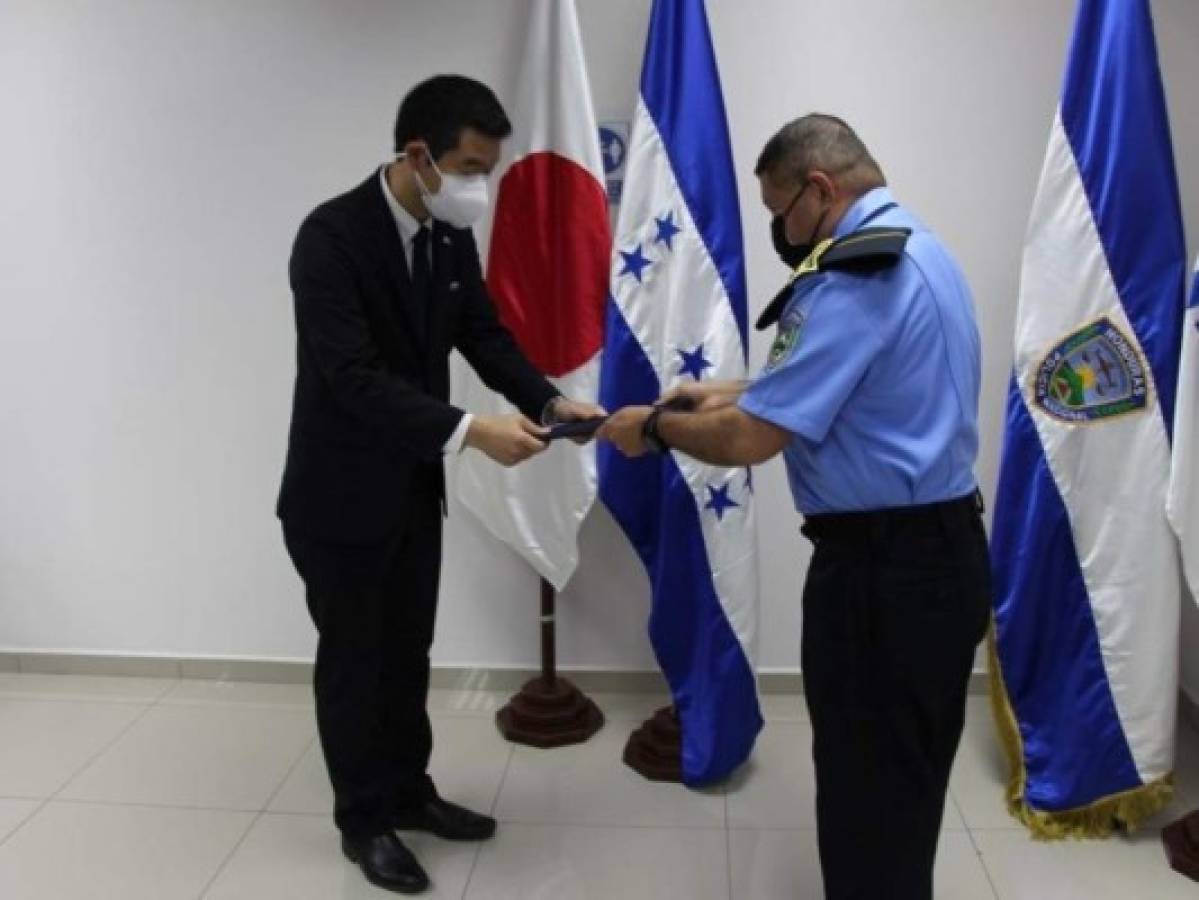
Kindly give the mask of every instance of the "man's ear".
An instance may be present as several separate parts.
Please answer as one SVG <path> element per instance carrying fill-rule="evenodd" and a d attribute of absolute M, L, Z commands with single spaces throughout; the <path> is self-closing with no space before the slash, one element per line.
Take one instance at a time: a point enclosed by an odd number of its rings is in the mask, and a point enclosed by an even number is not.
<path fill-rule="evenodd" d="M 823 171 L 815 170 L 809 174 L 809 179 L 813 186 L 820 194 L 820 199 L 822 204 L 830 204 L 834 202 L 836 195 L 836 186 L 832 179 Z"/>
<path fill-rule="evenodd" d="M 413 139 L 407 142 L 401 149 L 401 151 L 409 162 L 422 168 L 426 168 L 431 160 L 427 145 L 422 141 Z"/>

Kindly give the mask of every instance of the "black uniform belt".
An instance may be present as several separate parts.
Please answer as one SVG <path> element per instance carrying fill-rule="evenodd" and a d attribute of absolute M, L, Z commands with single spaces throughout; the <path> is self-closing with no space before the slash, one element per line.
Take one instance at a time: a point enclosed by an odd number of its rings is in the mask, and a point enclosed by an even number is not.
<path fill-rule="evenodd" d="M 825 540 L 835 541 L 866 542 L 897 531 L 915 527 L 943 525 L 951 528 L 981 514 L 984 508 L 981 493 L 977 490 L 956 499 L 927 504 L 862 511 L 808 515 L 800 531 L 814 542 Z"/>

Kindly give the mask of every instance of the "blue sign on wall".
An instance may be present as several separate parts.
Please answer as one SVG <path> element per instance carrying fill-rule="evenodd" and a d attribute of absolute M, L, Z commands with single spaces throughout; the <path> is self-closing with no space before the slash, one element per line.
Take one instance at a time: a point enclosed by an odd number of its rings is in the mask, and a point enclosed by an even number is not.
<path fill-rule="evenodd" d="M 610 121 L 599 123 L 599 136 L 602 162 L 605 175 L 606 188 L 610 205 L 617 206 L 621 199 L 630 128 L 630 123 L 626 121 Z"/>

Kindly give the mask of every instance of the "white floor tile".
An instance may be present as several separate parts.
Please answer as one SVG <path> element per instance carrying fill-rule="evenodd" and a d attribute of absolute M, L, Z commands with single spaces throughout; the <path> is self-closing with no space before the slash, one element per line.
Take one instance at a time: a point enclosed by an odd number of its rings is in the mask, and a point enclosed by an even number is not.
<path fill-rule="evenodd" d="M 0 844 L 6 839 L 29 817 L 42 801 L 32 800 L 0 800 Z"/>
<path fill-rule="evenodd" d="M 942 831 L 940 838 L 934 872 L 934 896 L 939 900 L 996 900 L 997 895 L 970 834 L 963 832 Z"/>
<path fill-rule="evenodd" d="M 764 694 L 759 697 L 763 717 L 768 722 L 801 721 L 809 721 L 809 716 L 804 697 L 799 694 Z"/>
<path fill-rule="evenodd" d="M 967 826 L 959 808 L 952 794 L 948 793 L 945 799 L 945 804 L 943 813 L 942 828 L 943 831 L 967 831 Z"/>
<path fill-rule="evenodd" d="M 83 897 L 166 900 L 197 897 L 218 871 L 205 900 L 381 897 L 341 855 L 330 814 L 332 803 L 306 685 L 0 673 L 0 896 L 7 900 Z M 810 726 L 800 695 L 765 695 L 762 710 L 768 722 L 750 763 L 724 786 L 704 792 L 647 781 L 624 766 L 620 756 L 630 731 L 667 700 L 647 694 L 594 693 L 608 724 L 586 744 L 546 751 L 506 743 L 495 728 L 494 715 L 509 692 L 432 691 L 435 746 L 431 770 L 444 796 L 501 818 L 499 836 L 482 845 L 448 843 L 420 834 L 403 835 L 435 879 L 433 898 L 698 898 L 729 896 L 747 900 L 820 896 Z M 966 728 L 952 778 L 936 872 L 938 900 L 1086 900 L 1196 897 L 1199 888 L 1167 868 L 1158 829 L 1199 804 L 1199 734 L 1180 723 L 1174 802 L 1136 835 L 1099 842 L 1035 843 L 1003 807 L 1006 763 L 994 733 L 987 697 L 969 698 Z M 254 815 L 273 796 L 271 810 L 246 834 Z"/>
<path fill-rule="evenodd" d="M 311 710 L 315 704 L 311 685 L 219 681 L 215 680 L 183 680 L 178 682 L 166 693 L 161 702 L 172 705 L 235 705 L 281 707 Z"/>
<path fill-rule="evenodd" d="M 634 828 L 604 828 L 569 826 L 532 826 L 503 824 L 496 838 L 483 846 L 465 900 L 528 900 L 533 897 L 548 900 L 662 900 L 667 897 L 691 900 L 727 900 L 728 884 L 726 834 L 721 830 Z"/>
<path fill-rule="evenodd" d="M 61 796 L 66 799 L 239 810 L 261 810 L 315 734 L 311 713 L 303 710 L 227 707 L 159 706 L 151 710 L 113 746 L 69 784 Z"/>
<path fill-rule="evenodd" d="M 966 727 L 960 744 L 950 782 L 950 789 L 968 828 L 1001 828 L 1020 827 L 1018 822 L 1008 814 L 1004 799 L 1008 774 L 1008 764 L 987 711 L 983 710 L 967 717 Z"/>
<path fill-rule="evenodd" d="M 328 817 L 267 814 L 259 820 L 205 895 L 204 900 L 376 900 L 387 895 L 368 883 L 357 866 L 345 860 L 341 852 L 338 833 Z M 403 838 L 429 874 L 433 888 L 420 896 L 436 900 L 460 899 L 478 851 L 478 844 L 446 842 L 424 834 Z"/>
<path fill-rule="evenodd" d="M 793 722 L 769 722 L 759 737 L 752 757 L 727 785 L 729 823 L 731 827 L 752 828 L 815 828 L 815 794 L 814 767 L 811 754 L 812 731 L 808 721 Z"/>
<path fill-rule="evenodd" d="M 734 776 L 727 787 L 729 825 L 738 828 L 815 828 L 815 775 L 811 752 L 811 725 L 804 720 L 796 722 L 769 722 L 760 737 L 751 760 Z M 963 831 L 966 825 L 952 797 L 947 795 L 942 826 L 944 830 Z"/>
<path fill-rule="evenodd" d="M 564 824 L 705 827 L 724 828 L 724 801 L 719 788 L 702 791 L 691 790 L 680 785 L 648 781 L 622 763 L 623 748 L 635 722 L 611 722 L 585 744 L 546 750 L 517 746 L 500 794 L 496 815 L 502 821 L 526 823 L 560 823 Z"/>
<path fill-rule="evenodd" d="M 503 691 L 468 689 L 434 689 L 429 692 L 427 707 L 431 715 L 455 715 L 489 717 L 494 718 L 495 713 L 507 703 L 514 693 L 510 691 Z"/>
<path fill-rule="evenodd" d="M 42 674 L 9 674 L 0 674 L 0 697 L 86 701 L 103 701 L 149 703 L 158 699 L 170 689 L 176 682 L 170 679 L 127 677 L 106 677 Z"/>
<path fill-rule="evenodd" d="M 654 714 L 659 709 L 671 704 L 670 696 L 664 694 L 640 693 L 597 692 L 589 695 L 601 710 L 609 723 L 620 723 L 621 728 L 628 724 L 639 725 Z"/>
<path fill-rule="evenodd" d="M 510 745 L 502 739 L 490 719 L 485 717 L 434 717 L 434 747 L 430 771 L 440 793 L 446 798 L 479 811 L 491 811 L 512 750 Z M 271 803 L 271 811 L 313 814 L 328 814 L 332 811 L 333 799 L 319 741 L 313 743 Z"/>
<path fill-rule="evenodd" d="M 1133 898 L 1150 900 L 1193 900 L 1199 893 L 1199 886 L 1169 869 L 1157 830 L 1141 832 L 1130 838 L 1116 838 L 1100 841 L 1035 842 L 1024 830 L 979 830 L 973 834 L 1000 900 L 1126 900 Z"/>
<path fill-rule="evenodd" d="M 269 804 L 269 811 L 276 812 L 332 815 L 333 797 L 326 770 L 319 741 L 314 740 Z"/>
<path fill-rule="evenodd" d="M 250 825 L 253 816 L 245 813 L 54 803 L 48 805 L 0 847 L 0 895 L 8 900 L 65 900 L 69 898 L 100 898 L 116 900 L 194 900 Z"/>
<path fill-rule="evenodd" d="M 777 900 L 782 897 L 797 900 L 821 900 L 823 892 L 816 831 L 812 829 L 789 830 L 733 829 L 730 834 L 732 900 Z M 968 835 L 963 832 L 942 832 L 934 876 L 934 895 L 940 900 L 995 900 L 985 871 Z"/>
<path fill-rule="evenodd" d="M 986 694 L 968 694 L 966 704 L 966 717 L 969 722 L 986 724 L 992 721 L 993 716 L 990 696 Z"/>
<path fill-rule="evenodd" d="M 747 829 L 733 828 L 730 833 L 730 858 L 732 893 L 733 900 L 776 900 L 783 897 L 792 900 L 819 900 L 823 895 L 816 830 Z"/>
<path fill-rule="evenodd" d="M 0 698 L 0 797 L 23 798 L 44 798 L 52 795 L 95 755 L 111 742 L 143 712 L 144 707 L 126 703 L 86 703 L 70 701 Z"/>

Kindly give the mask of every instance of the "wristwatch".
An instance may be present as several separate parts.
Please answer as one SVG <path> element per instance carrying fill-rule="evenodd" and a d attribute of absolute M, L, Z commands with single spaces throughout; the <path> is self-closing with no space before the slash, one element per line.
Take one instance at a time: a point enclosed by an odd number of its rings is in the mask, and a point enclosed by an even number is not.
<path fill-rule="evenodd" d="M 545 427 L 549 427 L 558 423 L 557 414 L 557 407 L 558 401 L 563 399 L 563 395 L 557 394 L 546 402 L 542 410 L 540 418 L 540 424 Z"/>
<path fill-rule="evenodd" d="M 642 431 L 642 438 L 648 448 L 652 451 L 660 454 L 669 451 L 669 446 L 658 432 L 658 421 L 665 407 L 661 406 L 655 406 L 643 424 Z"/>

